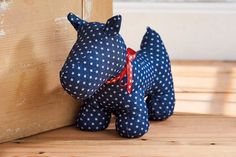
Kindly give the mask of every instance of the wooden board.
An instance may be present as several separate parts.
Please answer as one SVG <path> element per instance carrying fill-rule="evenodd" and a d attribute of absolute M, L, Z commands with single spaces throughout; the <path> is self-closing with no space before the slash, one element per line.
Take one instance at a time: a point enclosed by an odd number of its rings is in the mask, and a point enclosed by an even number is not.
<path fill-rule="evenodd" d="M 236 62 L 210 61 L 173 61 L 172 63 L 173 67 L 172 67 L 174 78 L 175 84 L 175 88 L 177 92 L 197 92 L 201 93 L 205 92 L 216 93 L 236 93 Z"/>
<path fill-rule="evenodd" d="M 235 135 L 236 129 L 236 118 L 231 117 L 187 114 L 177 114 L 166 121 L 160 122 L 151 122 L 149 133 L 140 138 L 134 139 L 127 139 L 119 137 L 114 130 L 114 121 L 110 126 L 108 130 L 100 132 L 84 132 L 77 130 L 73 127 L 68 127 L 24 139 L 16 140 L 8 143 L 0 144 L 0 156 L 7 157 L 12 157 L 14 156 L 21 157 L 89 157 L 93 156 L 100 157 L 108 156 L 117 157 L 196 157 L 227 157 L 225 156 L 233 157 L 236 153 L 236 139 Z"/>
<path fill-rule="evenodd" d="M 0 63 L 0 118 L 0 142 L 31 135 L 48 130 L 68 125 L 72 123 L 78 109 L 79 103 L 75 101 L 62 90 L 59 81 L 59 71 L 71 48 L 76 39 L 76 33 L 73 28 L 66 19 L 67 14 L 71 11 L 83 17 L 83 10 L 84 2 L 81 0 L 42 0 L 19 0 L 15 1 L 7 0 L 0 1 L 0 54 L 1 58 Z M 111 1 L 104 1 L 99 4 L 98 0 L 90 2 L 97 6 L 90 9 L 93 20 L 103 20 L 111 17 Z"/>
<path fill-rule="evenodd" d="M 177 103 L 175 111 L 180 112 L 194 113 L 209 114 L 214 114 L 232 116 L 236 116 L 236 62 L 206 61 L 173 61 L 172 68 L 175 86 Z"/>

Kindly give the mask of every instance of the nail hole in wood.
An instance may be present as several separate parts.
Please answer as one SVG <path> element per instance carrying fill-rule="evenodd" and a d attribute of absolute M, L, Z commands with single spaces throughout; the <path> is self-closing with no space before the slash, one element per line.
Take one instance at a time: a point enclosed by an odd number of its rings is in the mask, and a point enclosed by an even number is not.
<path fill-rule="evenodd" d="M 40 152 L 37 154 L 44 154 L 46 152 Z"/>

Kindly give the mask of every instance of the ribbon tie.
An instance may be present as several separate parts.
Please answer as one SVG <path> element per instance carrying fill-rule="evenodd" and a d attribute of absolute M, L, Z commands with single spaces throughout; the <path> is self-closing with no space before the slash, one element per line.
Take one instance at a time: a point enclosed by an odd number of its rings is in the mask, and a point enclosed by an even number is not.
<path fill-rule="evenodd" d="M 131 62 L 135 59 L 136 55 L 136 53 L 133 49 L 129 48 L 127 50 L 126 59 L 126 63 L 124 69 L 115 77 L 110 80 L 107 81 L 107 85 L 108 84 L 114 83 L 123 79 L 126 74 L 127 76 L 127 84 L 124 85 L 127 85 L 127 90 L 129 94 L 131 93 L 132 89 L 132 64 Z"/>

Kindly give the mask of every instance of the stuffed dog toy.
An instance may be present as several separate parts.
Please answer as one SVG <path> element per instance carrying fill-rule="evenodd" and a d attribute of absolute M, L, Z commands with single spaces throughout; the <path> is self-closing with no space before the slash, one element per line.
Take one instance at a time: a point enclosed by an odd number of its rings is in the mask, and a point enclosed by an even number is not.
<path fill-rule="evenodd" d="M 71 50 L 60 72 L 60 80 L 62 86 L 73 98 L 84 101 L 77 116 L 76 124 L 79 129 L 87 131 L 100 131 L 106 129 L 110 122 L 111 114 L 115 114 L 115 122 L 116 130 L 120 136 L 130 138 L 140 137 L 148 131 L 149 125 L 149 120 L 160 121 L 165 120 L 173 114 L 175 103 L 175 96 L 170 61 L 165 47 L 158 33 L 149 27 L 148 27 L 142 40 L 140 48 L 137 52 L 130 48 L 127 48 L 123 39 L 119 33 L 121 25 L 121 16 L 118 15 L 108 19 L 106 23 L 92 22 L 88 22 L 69 12 L 68 19 L 77 32 L 77 40 Z"/>

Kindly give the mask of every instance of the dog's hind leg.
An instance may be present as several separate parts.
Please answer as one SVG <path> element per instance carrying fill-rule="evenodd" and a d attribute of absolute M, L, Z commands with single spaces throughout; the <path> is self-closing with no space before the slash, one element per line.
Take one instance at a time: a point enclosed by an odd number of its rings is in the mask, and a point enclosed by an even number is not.
<path fill-rule="evenodd" d="M 175 103 L 174 92 L 170 92 L 170 93 L 156 94 L 149 95 L 146 101 L 148 108 L 149 120 L 155 120 L 159 121 L 164 120 L 171 116 L 173 114 Z"/>

